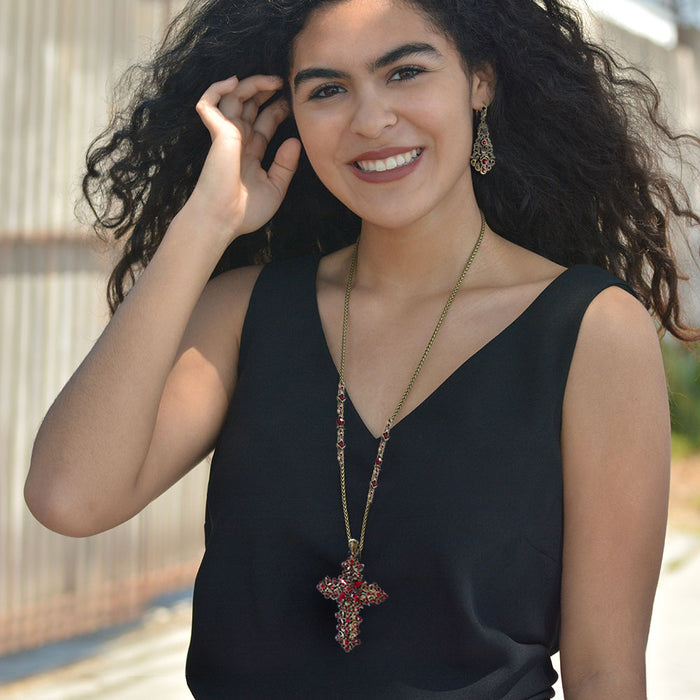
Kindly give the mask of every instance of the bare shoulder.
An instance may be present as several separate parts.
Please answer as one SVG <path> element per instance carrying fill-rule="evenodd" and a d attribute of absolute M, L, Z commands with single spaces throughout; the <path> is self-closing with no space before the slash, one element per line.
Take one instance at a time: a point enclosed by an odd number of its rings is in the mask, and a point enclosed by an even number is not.
<path fill-rule="evenodd" d="M 586 463 L 586 469 L 608 467 L 616 461 L 635 466 L 637 470 L 664 468 L 667 460 L 669 429 L 667 390 L 659 339 L 654 322 L 644 306 L 628 292 L 618 287 L 609 287 L 600 292 L 590 304 L 582 320 L 568 378 L 564 399 L 562 441 L 565 454 L 570 457 L 569 466 Z M 580 462 L 576 457 L 585 455 L 589 458 Z"/>
<path fill-rule="evenodd" d="M 646 407 L 658 406 L 658 413 L 667 409 L 665 377 L 659 339 L 654 322 L 645 307 L 627 291 L 617 286 L 611 286 L 600 292 L 589 305 L 582 320 L 570 369 L 565 396 L 564 410 L 578 414 L 583 411 L 593 411 L 602 418 L 608 413 L 618 421 L 621 417 L 613 415 L 618 411 L 636 412 L 635 401 Z"/>
<path fill-rule="evenodd" d="M 214 278 L 207 284 L 203 296 L 209 304 L 215 305 L 222 304 L 231 310 L 240 309 L 246 310 L 254 287 L 263 266 L 261 265 L 243 267 L 227 271 Z"/>
<path fill-rule="evenodd" d="M 615 285 L 603 290 L 593 299 L 585 313 L 581 325 L 575 353 L 573 370 L 577 370 L 577 365 L 584 365 L 590 363 L 599 363 L 602 372 L 606 367 L 613 372 L 618 365 L 626 365 L 631 370 L 635 369 L 634 365 L 629 367 L 630 362 L 647 362 L 659 367 L 660 359 L 659 338 L 652 318 L 647 310 L 635 297 L 625 290 Z"/>
<path fill-rule="evenodd" d="M 659 339 L 654 322 L 645 307 L 626 290 L 614 285 L 603 290 L 592 300 L 582 320 L 568 378 L 564 401 L 565 437 L 569 428 L 573 429 L 583 421 L 603 433 L 635 414 L 645 413 L 644 420 L 640 414 L 636 419 L 665 431 L 668 410 L 665 377 Z"/>
<path fill-rule="evenodd" d="M 244 321 L 254 287 L 263 266 L 248 266 L 228 271 L 217 276 L 208 283 L 193 313 L 185 340 L 186 343 L 202 333 L 232 340 L 239 340 Z"/>

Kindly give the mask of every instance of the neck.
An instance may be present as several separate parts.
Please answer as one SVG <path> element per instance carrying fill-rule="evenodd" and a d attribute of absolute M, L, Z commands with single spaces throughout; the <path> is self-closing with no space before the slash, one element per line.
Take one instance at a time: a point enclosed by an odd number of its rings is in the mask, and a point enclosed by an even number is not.
<path fill-rule="evenodd" d="M 359 287 L 370 288 L 380 293 L 404 297 L 440 291 L 453 286 L 479 236 L 481 225 L 481 215 L 475 200 L 451 216 L 432 214 L 420 221 L 400 229 L 387 229 L 363 222 L 358 254 L 358 269 L 354 284 Z"/>

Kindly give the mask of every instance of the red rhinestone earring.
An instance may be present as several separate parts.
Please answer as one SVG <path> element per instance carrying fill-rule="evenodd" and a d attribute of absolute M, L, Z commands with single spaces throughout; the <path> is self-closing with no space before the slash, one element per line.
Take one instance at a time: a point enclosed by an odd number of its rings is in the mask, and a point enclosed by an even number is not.
<path fill-rule="evenodd" d="M 480 122 L 477 131 L 477 135 L 474 141 L 470 163 L 475 170 L 483 175 L 489 172 L 494 166 L 496 162 L 492 143 L 488 126 L 486 119 L 488 106 L 484 106 L 480 112 Z"/>

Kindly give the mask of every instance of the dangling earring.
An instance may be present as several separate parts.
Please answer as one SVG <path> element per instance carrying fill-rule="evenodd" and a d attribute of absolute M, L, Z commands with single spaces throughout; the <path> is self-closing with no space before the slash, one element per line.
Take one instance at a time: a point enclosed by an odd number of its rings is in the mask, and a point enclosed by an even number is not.
<path fill-rule="evenodd" d="M 480 110 L 481 115 L 476 137 L 473 144 L 473 148 L 470 163 L 475 170 L 483 175 L 489 172 L 494 166 L 496 162 L 494 152 L 486 119 L 487 113 L 487 105 Z"/>

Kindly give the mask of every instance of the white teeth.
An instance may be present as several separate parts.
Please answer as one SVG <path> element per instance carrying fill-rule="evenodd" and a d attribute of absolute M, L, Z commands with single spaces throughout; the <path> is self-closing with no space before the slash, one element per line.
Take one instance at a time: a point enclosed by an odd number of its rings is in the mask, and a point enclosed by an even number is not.
<path fill-rule="evenodd" d="M 413 149 L 413 150 L 384 160 L 370 161 L 359 161 L 355 163 L 362 171 L 369 172 L 383 172 L 393 170 L 408 164 L 412 162 L 422 153 L 422 149 Z"/>

